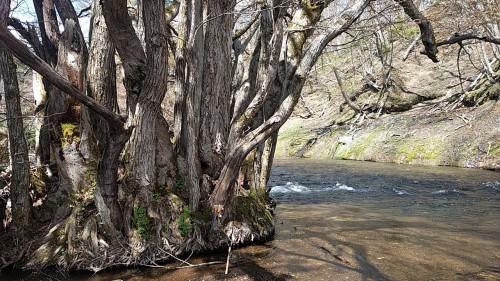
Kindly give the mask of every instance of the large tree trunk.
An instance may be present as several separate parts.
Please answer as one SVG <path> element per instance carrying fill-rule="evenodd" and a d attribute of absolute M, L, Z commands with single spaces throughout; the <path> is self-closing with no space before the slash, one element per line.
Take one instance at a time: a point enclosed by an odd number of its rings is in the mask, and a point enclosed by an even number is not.
<path fill-rule="evenodd" d="M 22 119 L 22 114 L 20 102 L 20 96 L 17 77 L 16 68 L 12 55 L 0 43 L 0 74 L 4 83 L 8 131 L 11 164 L 12 168 L 12 174 L 10 192 L 12 211 L 12 219 L 11 230 L 18 232 L 28 232 L 32 217 L 31 207 L 32 209 L 31 199 L 29 194 L 30 178 L 30 165 L 28 155 L 28 149 L 24 133 L 24 129 Z"/>
<path fill-rule="evenodd" d="M 199 136 L 200 112 L 202 88 L 201 89 L 203 73 L 198 70 L 203 69 L 204 45 L 204 25 L 202 24 L 203 14 L 203 1 L 188 0 L 182 3 L 180 10 L 182 24 L 179 33 L 180 38 L 176 60 L 177 64 L 176 69 L 176 87 L 175 132 L 176 138 L 175 143 L 179 169 L 185 185 L 189 192 L 189 205 L 192 210 L 197 210 L 201 199 L 201 191 L 200 187 L 201 179 L 201 164 L 199 160 Z"/>
<path fill-rule="evenodd" d="M 65 213 L 56 216 L 60 221 L 47 234 L 44 245 L 38 248 L 30 265 L 53 264 L 97 270 L 117 264 L 142 264 L 194 251 L 211 249 L 271 237 L 274 221 L 267 207 L 266 187 L 279 129 L 291 114 L 311 68 L 329 42 L 347 30 L 358 18 L 370 0 L 354 1 L 325 28 L 315 29 L 325 6 L 333 1 L 299 1 L 297 5 L 287 6 L 288 1 L 278 0 L 261 1 L 245 8 L 255 12 L 255 19 L 243 19 L 242 32 L 232 33 L 237 16 L 246 13 L 235 0 L 211 1 L 167 1 L 159 0 L 139 1 L 138 30 L 135 30 L 125 0 L 94 0 L 89 68 L 85 78 L 86 46 L 70 0 L 36 0 L 39 18 L 51 21 L 41 27 L 42 45 L 32 31 L 20 32 L 35 50 L 36 56 L 15 38 L 4 24 L 0 25 L 0 40 L 22 61 L 44 76 L 51 84 L 45 83 L 48 96 L 46 115 L 53 126 L 53 157 L 58 160 L 61 182 L 60 190 L 66 201 L 58 201 Z M 176 97 L 174 113 L 174 149 L 167 122 L 162 114 L 162 102 L 167 91 L 169 62 L 168 44 L 172 37 L 178 39 L 175 47 Z M 116 50 L 123 65 L 127 102 L 126 118 L 117 113 L 114 50 Z M 61 134 L 61 123 L 71 123 L 76 128 L 80 119 L 78 115 L 67 114 L 68 105 L 78 106 L 80 102 L 90 108 L 83 111 L 83 139 L 79 147 L 74 135 Z M 178 34 L 168 23 L 179 10 L 181 16 L 177 23 Z M 54 6 L 65 27 L 64 33 L 59 36 Z M 118 170 L 121 164 L 125 173 L 119 179 Z M 2 5 L 0 11 L 8 11 L 8 6 Z M 52 57 L 54 49 L 59 51 L 57 56 Z M 66 99 L 63 92 L 75 99 Z"/>
<path fill-rule="evenodd" d="M 36 160 L 37 172 L 39 176 L 47 179 L 51 179 L 57 169 L 51 168 L 51 117 L 53 113 L 48 111 L 47 102 L 48 98 L 55 89 L 51 87 L 49 82 L 39 74 L 34 71 L 33 88 L 33 93 L 36 103 L 35 116 L 36 114 L 36 130 L 35 134 L 36 140 Z M 46 62 L 51 66 L 55 68 L 57 64 L 58 47 L 60 38 L 60 33 L 54 4 L 52 0 L 34 0 L 33 3 L 39 24 L 40 42 L 36 33 L 30 36 L 35 52 Z"/>
<path fill-rule="evenodd" d="M 232 32 L 234 24 L 234 17 L 232 13 L 224 13 L 232 8 L 235 3 L 235 0 L 226 0 L 222 1 L 207 1 L 207 13 L 210 17 L 206 24 L 205 31 L 204 57 L 203 72 L 203 100 L 201 107 L 200 134 L 199 150 L 202 172 L 214 179 L 218 177 L 223 165 L 226 155 L 230 116 L 231 86 L 232 70 L 231 66 Z"/>
<path fill-rule="evenodd" d="M 251 122 L 266 101 L 265 95 L 272 87 L 279 62 L 275 61 L 275 56 L 270 56 L 268 68 L 273 77 L 266 77 L 260 88 L 245 112 L 232 125 L 231 131 L 232 137 L 237 139 L 227 156 L 225 164 L 218 182 L 215 188 L 212 198 L 212 203 L 215 214 L 223 219 L 228 216 L 227 212 L 232 210 L 225 205 L 231 205 L 231 199 L 234 194 L 235 183 L 239 172 L 233 167 L 241 167 L 244 160 L 251 151 L 266 140 L 282 126 L 291 114 L 298 100 L 308 73 L 328 43 L 341 34 L 357 20 L 370 1 L 366 0 L 359 2 L 345 10 L 343 15 L 332 25 L 316 37 L 305 52 L 300 55 L 306 39 L 311 34 L 308 29 L 296 33 L 303 33 L 288 39 L 288 45 L 292 44 L 293 51 L 286 63 L 290 63 L 289 70 L 284 76 L 279 105 L 273 113 L 255 128 L 245 133 L 244 130 Z M 305 6 L 302 8 L 310 11 L 297 11 L 292 21 L 297 20 L 297 24 L 311 25 L 320 19 L 315 13 L 321 12 L 322 6 L 318 7 Z M 279 27 L 277 23 L 274 28 Z"/>
<path fill-rule="evenodd" d="M 106 232 L 114 233 L 114 229 L 123 231 L 123 215 L 118 202 L 118 177 L 119 157 L 130 135 L 130 131 L 125 131 L 122 127 L 112 126 L 101 117 L 85 108 L 84 112 L 90 120 L 90 126 L 87 130 L 87 155 L 93 163 L 98 163 L 96 177 L 97 184 L 94 196 L 95 203 Z M 101 1 L 94 1 L 92 9 L 90 54 L 87 71 L 87 94 L 110 110 L 118 113 L 116 77 L 115 48 L 109 36 L 103 15 Z"/>

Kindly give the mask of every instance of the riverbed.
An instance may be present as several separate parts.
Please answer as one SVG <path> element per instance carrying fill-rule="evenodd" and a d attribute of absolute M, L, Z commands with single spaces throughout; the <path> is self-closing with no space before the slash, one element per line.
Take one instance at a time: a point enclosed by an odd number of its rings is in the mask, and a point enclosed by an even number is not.
<path fill-rule="evenodd" d="M 67 278 L 77 280 L 295 280 L 500 280 L 500 172 L 444 167 L 415 166 L 347 161 L 290 160 L 276 160 L 269 184 L 271 194 L 278 202 L 276 212 L 276 235 L 274 240 L 263 244 L 236 249 L 231 257 L 229 275 L 224 274 L 227 252 L 221 252 L 213 255 L 190 257 L 189 264 L 213 263 L 205 266 L 179 269 L 187 264 L 180 262 L 169 263 L 157 268 L 120 269 L 93 275 L 68 275 Z M 48 280 L 50 274 L 40 272 L 38 280 Z"/>

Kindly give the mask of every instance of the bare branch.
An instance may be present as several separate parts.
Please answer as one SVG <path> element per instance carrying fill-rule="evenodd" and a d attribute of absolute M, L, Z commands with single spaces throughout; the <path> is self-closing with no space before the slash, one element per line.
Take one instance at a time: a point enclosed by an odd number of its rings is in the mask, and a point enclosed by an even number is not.
<path fill-rule="evenodd" d="M 472 33 L 460 34 L 462 33 L 456 33 L 446 40 L 438 42 L 436 46 L 450 45 L 455 44 L 459 44 L 466 40 L 478 40 L 495 44 L 500 45 L 500 38 L 494 37 L 484 36 Z"/>
<path fill-rule="evenodd" d="M 244 26 L 240 29 L 235 31 L 235 32 L 232 37 L 232 39 L 233 41 L 239 39 L 242 35 L 246 33 L 259 17 L 260 16 L 260 12 L 256 12 L 250 21 Z"/>
<path fill-rule="evenodd" d="M 81 92 L 68 81 L 55 71 L 45 62 L 42 59 L 35 55 L 8 30 L 5 25 L 0 25 L 0 42 L 15 56 L 22 62 L 32 68 L 43 76 L 59 89 L 69 95 L 78 99 L 84 104 L 107 120 L 114 124 L 122 126 L 125 120 L 122 117 L 98 103 L 94 100 Z"/>
<path fill-rule="evenodd" d="M 402 6 L 405 12 L 414 22 L 418 24 L 421 34 L 421 39 L 423 44 L 425 48 L 425 54 L 434 62 L 439 62 L 437 55 L 438 51 L 436 46 L 434 33 L 433 28 L 430 22 L 418 9 L 415 5 L 412 0 L 395 0 L 395 2 Z"/>
<path fill-rule="evenodd" d="M 346 102 L 349 106 L 350 107 L 357 112 L 361 112 L 361 109 L 355 104 L 352 101 L 348 95 L 345 91 L 342 81 L 337 69 L 335 68 L 333 68 L 334 72 L 336 78 L 341 92 Z"/>

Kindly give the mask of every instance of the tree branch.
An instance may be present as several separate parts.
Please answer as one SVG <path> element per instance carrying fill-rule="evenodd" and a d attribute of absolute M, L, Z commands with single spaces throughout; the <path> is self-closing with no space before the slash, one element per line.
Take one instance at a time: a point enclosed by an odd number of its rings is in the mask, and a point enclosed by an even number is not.
<path fill-rule="evenodd" d="M 83 94 L 66 79 L 59 74 L 40 58 L 35 55 L 8 30 L 5 25 L 0 25 L 0 42 L 15 56 L 23 63 L 32 68 L 48 80 L 52 84 L 62 91 L 71 96 L 76 98 L 92 110 L 99 114 L 114 125 L 123 126 L 125 121 L 124 118 L 103 106 L 91 98 Z"/>
<path fill-rule="evenodd" d="M 238 39 L 250 29 L 250 28 L 256 21 L 259 17 L 260 16 L 260 12 L 256 12 L 250 21 L 244 26 L 238 30 L 236 30 L 232 37 L 232 39 L 233 41 Z"/>
<path fill-rule="evenodd" d="M 438 51 L 436 46 L 434 33 L 433 28 L 430 22 L 418 9 L 415 5 L 412 0 L 395 0 L 396 3 L 403 7 L 404 11 L 414 22 L 418 24 L 421 34 L 421 38 L 423 45 L 424 43 L 425 50 L 424 54 L 428 56 L 433 62 L 439 62 L 437 55 Z"/>
<path fill-rule="evenodd" d="M 361 112 L 361 109 L 354 103 L 352 101 L 348 95 L 345 91 L 344 86 L 343 88 L 343 83 L 337 69 L 335 68 L 333 68 L 335 76 L 339 86 L 341 93 L 349 107 L 350 107 L 357 112 Z"/>
<path fill-rule="evenodd" d="M 500 45 L 500 38 L 495 37 L 483 36 L 477 34 L 471 33 L 462 34 L 460 33 L 454 33 L 453 35 L 446 40 L 438 42 L 435 46 L 451 45 L 457 43 L 461 43 L 462 41 L 469 40 L 478 40 L 495 44 Z"/>

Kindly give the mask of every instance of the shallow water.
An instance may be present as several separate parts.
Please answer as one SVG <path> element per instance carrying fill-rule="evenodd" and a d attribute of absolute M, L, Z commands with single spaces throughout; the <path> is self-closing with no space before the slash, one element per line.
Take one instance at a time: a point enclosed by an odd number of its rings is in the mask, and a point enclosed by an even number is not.
<path fill-rule="evenodd" d="M 269 184 L 272 196 L 281 204 L 347 204 L 383 212 L 390 216 L 399 217 L 417 216 L 434 221 L 453 224 L 462 225 L 468 220 L 475 220 L 479 215 L 482 220 L 489 219 L 497 220 L 500 213 L 500 173 L 491 171 L 465 169 L 446 167 L 412 166 L 406 165 L 345 161 L 288 160 L 276 160 Z M 500 227 L 497 223 L 493 227 Z"/>
<path fill-rule="evenodd" d="M 307 272 L 298 272 L 303 277 L 313 277 L 326 280 L 333 278 L 356 280 L 500 280 L 500 172 L 443 167 L 414 166 L 360 162 L 301 160 L 278 160 L 275 164 L 270 182 L 271 193 L 278 201 L 278 232 L 274 244 L 287 249 L 294 249 L 287 246 L 287 242 L 300 238 L 300 243 L 296 255 L 309 251 L 310 255 L 305 260 L 314 264 L 306 269 L 320 273 L 312 276 Z M 334 256 L 333 263 L 318 257 Z M 280 220 L 284 221 L 285 226 L 280 224 Z"/>
<path fill-rule="evenodd" d="M 319 160 L 276 160 L 269 184 L 271 195 L 277 199 L 275 239 L 264 244 L 237 249 L 232 256 L 230 274 L 225 276 L 223 264 L 175 270 L 182 263 L 171 263 L 162 268 L 140 268 L 101 273 L 93 276 L 83 275 L 57 279 L 121 280 L 500 280 L 500 172 L 443 167 L 414 166 L 363 162 Z M 226 252 L 212 255 L 192 258 L 188 261 L 194 264 L 211 261 L 225 261 Z"/>

